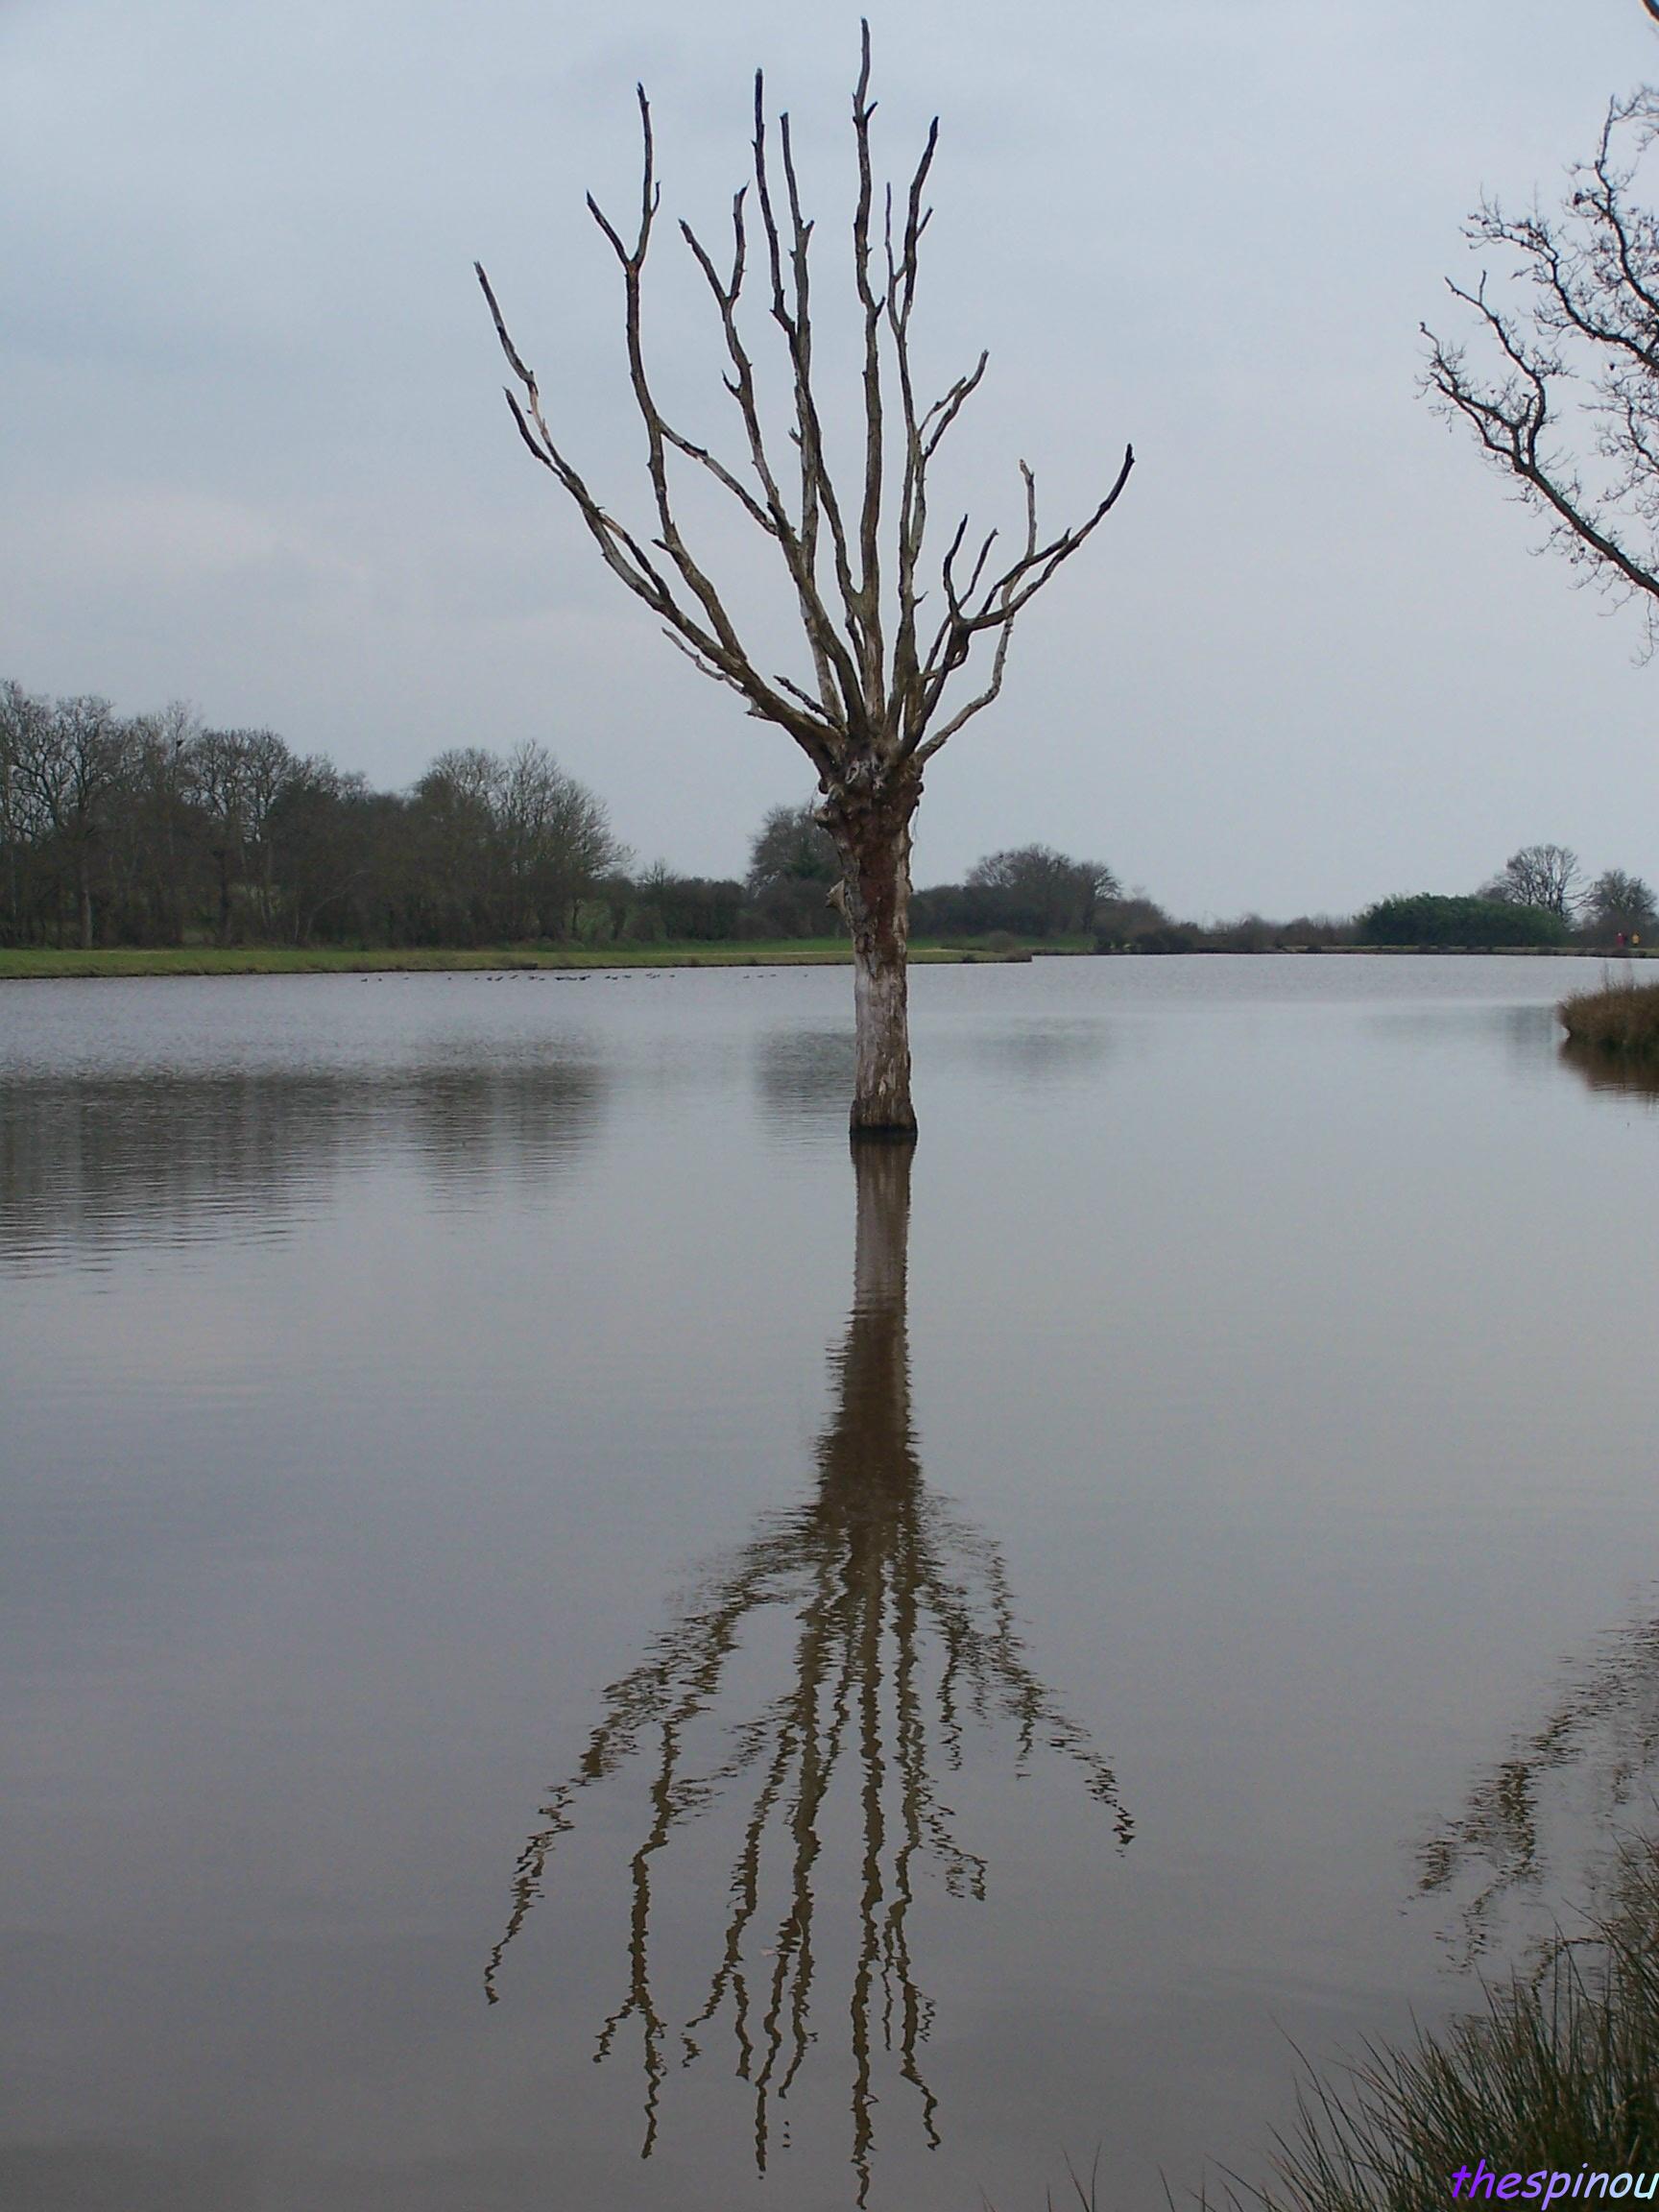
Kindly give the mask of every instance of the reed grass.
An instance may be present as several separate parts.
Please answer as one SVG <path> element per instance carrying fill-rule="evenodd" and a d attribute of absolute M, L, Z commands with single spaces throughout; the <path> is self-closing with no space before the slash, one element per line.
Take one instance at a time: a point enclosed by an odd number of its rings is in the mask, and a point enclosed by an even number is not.
<path fill-rule="evenodd" d="M 1532 1969 L 1486 1989 L 1480 2008 L 1435 2032 L 1423 2031 L 1402 2048 L 1369 2044 L 1351 2066 L 1323 2069 L 1305 2064 L 1294 2121 L 1268 2155 L 1270 2178 L 1258 2185 L 1234 2177 L 1190 2199 L 1199 2212 L 1449 2212 L 1455 2176 L 1481 2159 L 1496 2175 L 1659 2170 L 1659 1844 L 1627 1839 L 1617 1855 L 1602 1905 L 1585 1914 L 1580 1931 L 1556 1935 Z M 1097 2166 L 1085 2184 L 1070 2166 L 1060 2200 L 1047 2194 L 1048 2212 L 1117 2212 L 1116 2200 L 1103 2194 Z M 1178 2199 L 1166 2189 L 1167 2212 L 1177 2212 Z"/>
<path fill-rule="evenodd" d="M 1291 2131 L 1277 2143 L 1273 2181 L 1242 2198 L 1270 2212 L 1446 2212 L 1457 2171 L 1481 2159 L 1496 2173 L 1653 2171 L 1659 2164 L 1659 1847 L 1645 1839 L 1623 1843 L 1601 1903 L 1585 1913 L 1579 1932 L 1556 1935 L 1534 1970 L 1486 1989 L 1483 2008 L 1401 2049 L 1369 2046 L 1357 2065 L 1338 2074 L 1306 2073 Z"/>
<path fill-rule="evenodd" d="M 1558 1016 L 1570 1041 L 1576 1046 L 1614 1053 L 1659 1053 L 1659 983 L 1637 983 L 1633 977 L 1627 980 L 1605 979 L 1600 990 L 1571 995 L 1558 1006 Z"/>

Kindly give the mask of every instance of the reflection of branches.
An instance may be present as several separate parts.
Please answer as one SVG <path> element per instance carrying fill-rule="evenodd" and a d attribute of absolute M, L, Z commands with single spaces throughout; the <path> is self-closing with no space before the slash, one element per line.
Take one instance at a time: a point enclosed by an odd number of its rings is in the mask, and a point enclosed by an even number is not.
<path fill-rule="evenodd" d="M 597 1129 L 605 1101 L 603 1071 L 584 1062 L 537 1058 L 478 1068 L 439 1063 L 373 1072 L 342 1068 L 8 1080 L 0 1096 L 0 1270 L 23 1270 L 132 1242 L 205 1240 L 281 1223 L 325 1191 L 337 1174 L 405 1146 L 426 1178 L 451 1199 L 504 1173 L 529 1184 L 553 1179 Z"/>
<path fill-rule="evenodd" d="M 1461 1911 L 1467 1954 L 1483 1952 L 1491 1940 L 1500 1906 L 1515 1893 L 1536 1893 L 1551 1869 L 1548 1839 L 1552 1808 L 1546 1790 L 1575 1770 L 1589 1779 L 1594 1824 L 1603 1836 L 1645 1792 L 1659 1760 L 1659 1620 L 1626 1627 L 1600 1660 L 1579 1672 L 1544 1724 L 1514 1746 L 1509 1756 L 1475 1783 L 1462 1813 L 1420 1855 L 1420 1892 L 1448 1895 L 1461 1886 L 1470 1891 Z"/>
<path fill-rule="evenodd" d="M 596 2056 L 609 2056 L 624 2022 L 638 2022 L 646 2081 L 644 2153 L 655 2148 L 667 2030 L 650 1980 L 652 1864 L 673 1835 L 741 1784 L 749 1802 L 730 1876 L 724 1943 L 702 2007 L 681 2032 L 682 2063 L 699 2056 L 702 2032 L 729 2014 L 739 2077 L 753 2091 L 757 2167 L 767 2165 L 775 2102 L 786 2096 L 808 2053 L 820 1900 L 853 1889 L 855 1924 L 851 1986 L 853 2160 L 863 2203 L 870 2184 L 878 2069 L 884 2053 L 918 2098 L 926 2139 L 937 2145 L 936 2102 L 920 2065 L 935 2014 L 913 1967 L 909 1921 L 922 1868 L 930 1865 L 950 1896 L 983 1898 L 985 1864 L 960 1841 L 935 1773 L 962 1767 L 965 1714 L 984 1724 L 1012 1720 L 1022 1768 L 1040 1744 L 1075 1761 L 1124 1846 L 1132 1831 L 1111 1769 L 1028 1666 L 998 1548 L 925 1491 L 911 1424 L 904 1309 L 910 1148 L 860 1146 L 855 1152 L 858 1190 L 854 1305 L 835 1366 L 836 1410 L 818 1447 L 816 1492 L 798 1511 L 770 1516 L 737 1556 L 713 1573 L 637 1669 L 613 1684 L 577 1772 L 551 1794 L 517 1867 L 512 1916 L 485 1975 L 493 2003 L 504 1955 L 542 1888 L 551 1853 L 572 1825 L 576 1792 L 613 1775 L 649 1744 L 654 1757 L 649 1835 L 633 1859 L 628 1994 L 603 2027 Z M 788 1687 L 759 1711 L 728 1726 L 724 1759 L 700 1774 L 688 1770 L 685 1739 L 697 1719 L 715 1711 L 746 1626 L 769 1608 L 793 1623 Z M 858 1867 L 851 1884 L 830 1882 L 820 1862 L 838 1778 L 853 1799 Z"/>

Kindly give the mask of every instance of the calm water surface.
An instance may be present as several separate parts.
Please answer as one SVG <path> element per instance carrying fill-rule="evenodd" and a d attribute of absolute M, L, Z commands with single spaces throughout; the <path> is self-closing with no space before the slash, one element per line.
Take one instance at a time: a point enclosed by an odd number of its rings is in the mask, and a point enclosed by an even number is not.
<path fill-rule="evenodd" d="M 1026 2207 L 1099 2147 L 1104 2203 L 1152 2207 L 1217 2161 L 1250 2172 L 1291 2105 L 1295 2044 L 1324 2059 L 1471 2001 L 1468 1960 L 1503 1958 L 1574 1882 L 1622 1806 L 1645 1803 L 1659 1743 L 1653 1239 L 1659 1214 L 1659 1114 L 1561 1063 L 1550 1005 L 1582 972 L 1560 961 L 1206 959 L 921 970 L 913 980 L 922 1145 L 854 1171 L 846 1141 L 848 978 L 832 972 L 173 980 L 0 986 L 0 1692 L 7 1768 L 0 1838 L 0 2200 L 11 2212 L 842 2212 Z"/>

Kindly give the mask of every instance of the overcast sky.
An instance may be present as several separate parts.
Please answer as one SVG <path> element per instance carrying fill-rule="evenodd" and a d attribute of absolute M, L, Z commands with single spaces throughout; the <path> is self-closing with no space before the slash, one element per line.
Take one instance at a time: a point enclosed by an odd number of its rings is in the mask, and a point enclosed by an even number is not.
<path fill-rule="evenodd" d="M 1520 843 L 1549 838 L 1659 880 L 1659 667 L 1636 664 L 1642 628 L 1535 552 L 1542 531 L 1418 396 L 1421 318 L 1454 326 L 1440 279 L 1470 271 L 1459 224 L 1480 191 L 1553 196 L 1614 95 L 1659 72 L 1659 37 L 1631 0 L 875 0 L 879 148 L 898 170 L 936 110 L 943 122 L 918 325 L 920 358 L 941 384 L 988 345 L 992 371 L 957 450 L 950 498 L 1013 526 L 1023 453 L 1054 516 L 1084 509 L 1132 438 L 1140 462 L 1120 508 L 1022 624 L 1003 698 L 934 762 L 919 827 L 918 879 L 949 878 L 991 847 L 1037 839 L 1098 857 L 1182 912 L 1343 910 L 1396 889 L 1470 889 Z M 132 711 L 181 696 L 216 724 L 270 727 L 386 786 L 407 784 L 444 745 L 538 738 L 604 796 L 639 860 L 731 874 L 765 805 L 811 787 L 793 745 L 684 663 L 598 563 L 577 519 L 513 434 L 471 259 L 486 260 L 567 445 L 610 505 L 642 518 L 638 427 L 625 403 L 615 267 L 581 205 L 589 185 L 620 211 L 636 191 L 635 80 L 652 92 L 666 207 L 716 231 L 745 165 L 750 72 L 758 61 L 795 122 L 831 298 L 849 202 L 854 12 L 677 0 L 0 0 L 0 671 L 41 692 L 102 691 Z M 706 433 L 723 430 L 716 360 L 677 237 L 664 228 L 653 330 L 669 388 Z M 709 565 L 758 590 L 751 547 L 710 517 Z"/>

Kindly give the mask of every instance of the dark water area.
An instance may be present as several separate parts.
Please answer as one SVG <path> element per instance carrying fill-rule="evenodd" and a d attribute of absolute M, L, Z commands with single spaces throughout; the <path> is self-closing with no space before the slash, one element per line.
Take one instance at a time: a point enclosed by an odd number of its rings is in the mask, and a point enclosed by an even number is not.
<path fill-rule="evenodd" d="M 1250 2174 L 1292 2108 L 1297 2048 L 1323 2062 L 1465 2006 L 1651 1801 L 1659 1743 L 1659 1380 L 1652 1358 L 1659 1103 L 1562 1059 L 1551 1002 L 1599 969 L 1556 961 L 1208 958 L 922 970 L 913 978 L 920 1146 L 849 1155 L 848 978 L 826 971 L 172 980 L 0 986 L 0 2202 L 11 2212 L 673 2212 L 1022 2209 L 1099 2151 L 1102 2204 L 1159 2206 L 1222 2164 Z"/>

